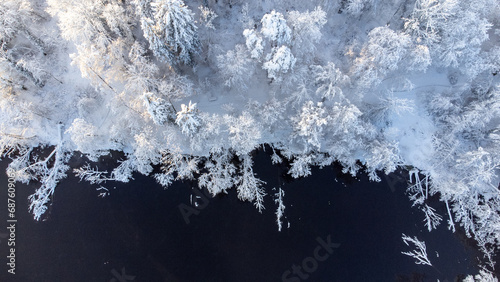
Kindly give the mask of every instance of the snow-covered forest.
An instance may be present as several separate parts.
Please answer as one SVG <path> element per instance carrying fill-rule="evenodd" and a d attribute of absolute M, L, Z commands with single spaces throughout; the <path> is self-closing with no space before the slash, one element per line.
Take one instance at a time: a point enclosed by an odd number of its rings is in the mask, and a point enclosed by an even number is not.
<path fill-rule="evenodd" d="M 39 189 L 30 198 L 30 209 L 37 220 L 41 219 L 60 180 L 71 172 L 94 184 L 116 181 L 129 182 L 135 172 L 153 177 L 166 188 L 175 180 L 194 180 L 213 195 L 236 189 L 240 200 L 252 202 L 259 211 L 278 202 L 278 224 L 284 209 L 281 190 L 276 198 L 253 171 L 252 152 L 266 145 L 273 151 L 272 162 L 289 164 L 289 173 L 294 179 L 311 175 L 311 166 L 325 166 L 338 162 L 351 174 L 366 173 L 374 181 L 399 168 L 410 172 L 408 194 L 430 231 L 443 221 L 451 231 L 461 228 L 476 241 L 491 264 L 500 245 L 500 80 L 500 3 L 496 0 L 313 0 L 309 1 L 285 0 L 3 0 L 0 5 L 0 153 L 2 158 L 12 158 L 9 168 L 15 170 L 17 182 L 39 182 Z M 92 162 L 114 151 L 123 152 L 124 157 L 112 171 L 102 171 Z M 427 202 L 435 194 L 447 206 L 447 214 L 439 214 Z M 84 167 L 69 167 L 68 160 L 81 154 L 90 160 Z"/>

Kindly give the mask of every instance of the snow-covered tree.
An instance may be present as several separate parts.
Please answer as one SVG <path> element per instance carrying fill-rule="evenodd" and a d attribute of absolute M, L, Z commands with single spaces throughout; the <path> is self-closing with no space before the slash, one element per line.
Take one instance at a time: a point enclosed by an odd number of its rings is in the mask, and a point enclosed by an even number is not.
<path fill-rule="evenodd" d="M 370 105 L 369 115 L 371 115 L 372 119 L 375 124 L 379 124 L 385 126 L 392 122 L 391 118 L 394 118 L 394 116 L 400 117 L 404 114 L 413 112 L 415 108 L 414 101 L 407 99 L 403 98 L 399 98 L 395 96 L 393 92 L 389 92 L 386 96 L 380 97 L 378 103 Z"/>
<path fill-rule="evenodd" d="M 110 34 L 106 21 L 103 17 L 103 12 L 105 7 L 103 1 L 97 1 L 99 2 L 88 0 L 79 1 L 67 0 L 52 0 L 47 2 L 49 3 L 48 11 L 53 15 L 57 15 L 59 19 L 59 26 L 61 30 L 61 34 L 64 39 L 72 41 L 78 44 L 94 45 L 98 50 L 105 50 L 112 38 L 112 34 Z"/>
<path fill-rule="evenodd" d="M 145 37 L 150 42 L 150 48 L 159 59 L 173 64 L 177 64 L 181 63 L 188 64 L 192 63 L 193 55 L 198 51 L 199 43 L 197 33 L 197 28 L 194 21 L 192 12 L 185 4 L 182 0 L 156 0 L 150 3 L 153 11 L 153 19 L 143 17 L 141 21 L 145 22 L 142 25 Z"/>
<path fill-rule="evenodd" d="M 191 103 L 191 100 L 188 105 L 182 104 L 181 107 L 181 111 L 177 112 L 177 117 L 175 121 L 181 128 L 182 133 L 188 136 L 191 136 L 196 133 L 201 124 L 201 122 L 198 114 L 198 110 L 196 108 L 196 103 Z"/>
<path fill-rule="evenodd" d="M 396 170 L 399 165 L 401 165 L 401 158 L 399 152 L 398 144 L 394 142 L 393 143 L 387 142 L 381 142 L 375 139 L 370 145 L 370 151 L 367 153 L 365 165 L 370 180 L 375 181 L 380 181 L 380 177 L 375 172 L 382 169 L 386 175 Z"/>
<path fill-rule="evenodd" d="M 304 137 L 306 144 L 310 145 L 314 148 L 319 150 L 321 147 L 321 141 L 323 134 L 324 127 L 328 123 L 328 119 L 326 111 L 324 108 L 322 103 L 318 103 L 315 105 L 312 101 L 308 101 L 302 108 L 301 112 L 298 116 L 293 119 L 295 123 L 294 128 L 299 136 Z"/>
<path fill-rule="evenodd" d="M 131 4 L 132 2 L 136 7 L 136 12 L 138 16 L 142 18 L 144 17 L 148 18 L 152 18 L 152 16 L 153 12 L 151 8 L 151 4 L 152 0 L 131 0 Z"/>
<path fill-rule="evenodd" d="M 437 227 L 440 223 L 442 219 L 440 215 L 436 213 L 435 209 L 425 204 L 425 205 L 421 207 L 421 209 L 424 213 L 425 214 L 425 218 L 424 223 L 425 221 L 425 226 L 427 227 L 429 232 L 433 230 L 431 229 L 436 229 Z"/>
<path fill-rule="evenodd" d="M 27 167 L 23 168 L 23 170 L 28 170 L 32 178 L 36 179 L 41 183 L 41 187 L 36 190 L 34 194 L 30 195 L 28 199 L 30 202 L 29 210 L 33 213 L 35 220 L 40 220 L 41 216 L 44 214 L 48 207 L 47 206 L 59 181 L 66 177 L 66 173 L 69 168 L 67 164 L 71 156 L 71 153 L 67 152 L 62 144 L 55 147 L 55 148 L 49 156 L 43 160 L 35 162 Z M 48 165 L 50 161 L 52 164 Z"/>
<path fill-rule="evenodd" d="M 261 140 L 261 129 L 259 125 L 255 120 L 250 114 L 249 112 L 245 111 L 239 117 L 234 117 L 227 115 L 224 117 L 229 126 L 229 139 L 231 143 L 232 148 L 235 150 L 237 155 L 239 156 L 247 154 L 254 150 L 259 144 Z"/>
<path fill-rule="evenodd" d="M 40 88 L 44 87 L 47 79 L 47 75 L 41 55 L 48 55 L 49 49 L 46 42 L 36 35 L 38 31 L 35 27 L 38 16 L 32 8 L 30 3 L 24 0 L 16 1 L 8 0 L 0 3 L 0 67 L 7 75 L 2 82 L 9 81 L 13 84 L 24 84 L 23 81 L 27 79 Z"/>
<path fill-rule="evenodd" d="M 469 275 L 462 281 L 467 282 L 498 282 L 498 278 L 494 276 L 494 274 L 486 269 L 480 269 L 479 272 L 479 274 L 473 275 Z"/>
<path fill-rule="evenodd" d="M 335 157 L 344 167 L 343 172 L 355 175 L 359 169 L 356 158 L 353 158 L 353 154 L 360 149 L 364 151 L 373 140 L 375 133 L 373 125 L 362 120 L 363 114 L 359 108 L 352 104 L 348 103 L 340 103 L 336 102 L 328 112 L 328 117 L 329 121 L 327 126 L 324 130 L 325 136 L 330 136 L 325 141 L 325 149 L 330 155 Z"/>
<path fill-rule="evenodd" d="M 409 65 L 407 67 L 409 71 L 425 72 L 432 62 L 432 60 L 429 49 L 427 46 L 423 45 L 417 45 L 409 52 L 411 52 Z"/>
<path fill-rule="evenodd" d="M 46 81 L 46 75 L 45 71 L 39 62 L 33 56 L 29 56 L 16 60 L 14 56 L 16 50 L 8 50 L 4 49 L 0 51 L 0 62 L 6 65 L 12 79 L 18 79 L 21 77 L 30 81 L 35 85 L 40 88 L 44 88 Z M 13 74 L 17 74 L 17 77 Z"/>
<path fill-rule="evenodd" d="M 378 1 L 376 0 L 347 0 L 347 2 L 344 10 L 348 13 L 354 16 L 360 16 L 363 12 L 369 9 L 372 4 L 373 6 L 374 1 Z"/>
<path fill-rule="evenodd" d="M 3 44 L 9 43 L 20 30 L 22 27 L 22 17 L 20 9 L 20 1 L 5 1 L 0 4 L 0 43 Z"/>
<path fill-rule="evenodd" d="M 489 37 L 489 30 L 491 26 L 487 19 L 478 14 L 468 10 L 467 6 L 462 8 L 460 12 L 456 14 L 453 20 L 445 21 L 446 27 L 442 29 L 440 33 L 442 34 L 440 44 L 437 45 L 435 51 L 441 65 L 445 67 L 451 66 L 457 67 L 464 64 L 468 67 L 463 71 L 471 77 L 475 77 L 484 68 L 480 65 L 476 65 L 482 63 L 478 56 L 481 51 L 482 43 L 486 41 Z"/>
<path fill-rule="evenodd" d="M 201 6 L 199 6 L 199 7 L 201 18 L 204 23 L 205 27 L 210 29 L 215 30 L 215 25 L 214 27 L 213 22 L 218 16 L 214 11 L 207 7 Z"/>
<path fill-rule="evenodd" d="M 156 138 L 154 138 L 151 128 L 146 128 L 145 131 L 135 135 L 133 145 L 134 149 L 133 154 L 130 159 L 134 161 L 134 166 L 137 171 L 145 175 L 149 175 L 153 170 L 153 165 L 159 164 L 161 159 L 161 147 Z"/>
<path fill-rule="evenodd" d="M 388 27 L 376 27 L 368 35 L 369 39 L 362 51 L 360 57 L 356 59 L 356 72 L 360 77 L 360 85 L 367 87 L 380 83 L 382 80 L 389 72 L 397 70 L 399 68 L 399 64 L 404 58 L 408 51 L 408 49 L 411 45 L 410 37 L 406 34 L 396 32 Z"/>
<path fill-rule="evenodd" d="M 260 36 L 255 29 L 245 29 L 243 33 L 245 37 L 246 41 L 246 46 L 250 52 L 250 54 L 251 58 L 260 60 L 263 54 L 265 44 Z"/>
<path fill-rule="evenodd" d="M 247 88 L 246 82 L 248 81 L 248 77 L 252 75 L 252 68 L 250 64 L 251 60 L 248 56 L 246 51 L 243 45 L 236 45 L 235 50 L 230 50 L 224 55 L 219 55 L 217 58 L 217 65 L 219 69 L 221 76 L 224 81 L 224 85 L 230 88 L 234 88 L 238 89 L 243 90 Z"/>
<path fill-rule="evenodd" d="M 146 91 L 146 92 L 153 91 L 158 83 L 156 77 L 160 69 L 146 57 L 146 51 L 144 47 L 136 41 L 131 47 L 129 52 L 130 64 L 126 65 L 127 82 L 125 86 L 125 89 L 130 92 L 135 93 L 139 92 L 140 93 Z"/>
<path fill-rule="evenodd" d="M 272 99 L 263 104 L 257 103 L 249 105 L 249 110 L 258 113 L 257 117 L 260 123 L 261 121 L 264 130 L 272 132 L 278 128 L 287 128 L 288 125 L 286 124 L 285 119 L 286 104 L 281 101 L 277 99 Z"/>
<path fill-rule="evenodd" d="M 171 103 L 162 98 L 157 96 L 150 92 L 147 92 L 143 94 L 144 104 L 146 107 L 148 112 L 155 123 L 159 125 L 163 125 L 167 122 L 174 122 L 176 119 L 176 113 Z"/>
<path fill-rule="evenodd" d="M 66 132 L 70 134 L 72 140 L 75 144 L 77 150 L 87 155 L 88 158 L 93 161 L 96 161 L 99 156 L 107 153 L 107 144 L 105 136 L 101 133 L 98 132 L 98 128 L 94 125 L 81 118 L 76 118 Z"/>
<path fill-rule="evenodd" d="M 291 30 L 288 26 L 283 14 L 279 13 L 274 10 L 272 12 L 264 15 L 261 21 L 262 25 L 261 32 L 265 37 L 272 41 L 273 47 L 277 47 L 277 46 L 289 44 L 291 40 Z"/>
<path fill-rule="evenodd" d="M 187 97 L 194 95 L 195 91 L 193 82 L 188 76 L 180 75 L 174 72 L 170 72 L 167 76 L 162 78 L 160 82 L 158 83 L 157 88 L 158 92 L 166 99 L 170 102 L 178 101 Z"/>
<path fill-rule="evenodd" d="M 471 9 L 469 3 L 463 1 L 453 0 L 435 1 L 437 0 L 417 0 L 410 18 L 406 19 L 405 26 L 406 31 L 413 37 L 417 44 L 422 44 L 429 47 L 434 60 L 441 65 L 445 67 L 451 66 L 456 68 L 461 64 L 466 64 L 467 66 L 463 71 L 472 77 L 481 72 L 483 62 L 478 55 L 481 51 L 481 45 L 489 38 L 488 31 L 491 27 L 491 24 L 485 16 L 488 12 L 485 10 L 494 10 L 498 3 L 484 1 L 480 1 Z M 483 8 L 486 6 L 490 8 Z"/>
<path fill-rule="evenodd" d="M 176 180 L 189 179 L 189 180 L 194 179 L 194 175 L 199 172 L 198 167 L 199 162 L 199 158 L 195 157 L 191 157 L 182 154 L 180 148 L 174 147 L 173 149 L 162 153 L 161 164 L 161 168 L 162 172 L 154 175 L 155 178 L 159 184 L 166 188 L 172 184 L 172 182 Z"/>
<path fill-rule="evenodd" d="M 267 61 L 263 64 L 263 68 L 268 72 L 268 77 L 274 81 L 280 81 L 282 75 L 292 70 L 295 65 L 296 60 L 290 49 L 286 46 L 282 46 L 278 48 L 277 47 L 273 48 L 273 52 L 266 57 Z"/>
<path fill-rule="evenodd" d="M 120 165 L 114 169 L 113 170 L 111 174 L 111 178 L 114 180 L 126 183 L 128 183 L 132 178 L 133 180 L 132 173 L 137 170 L 137 165 L 134 157 L 133 156 L 129 156 L 126 160 L 120 161 Z"/>
<path fill-rule="evenodd" d="M 8 165 L 11 172 L 11 176 L 17 181 L 27 184 L 33 180 L 40 182 L 41 186 L 33 194 L 28 197 L 30 203 L 29 210 L 33 213 L 35 220 L 40 220 L 42 216 L 45 212 L 56 187 L 60 180 L 66 177 L 66 173 L 69 168 L 67 164 L 72 154 L 63 137 L 62 124 L 58 124 L 58 133 L 59 137 L 58 144 L 53 149 L 48 156 L 41 158 L 37 156 L 32 156 L 32 149 L 21 151 L 23 154 L 16 157 L 13 162 Z"/>
<path fill-rule="evenodd" d="M 100 171 L 96 168 L 91 167 L 88 163 L 83 166 L 79 168 L 73 170 L 73 173 L 74 171 L 76 177 L 77 177 L 82 181 L 87 181 L 91 184 L 101 184 L 107 182 L 105 181 L 114 180 L 111 178 L 107 177 L 108 172 L 106 171 Z"/>
<path fill-rule="evenodd" d="M 312 12 L 308 11 L 301 13 L 297 11 L 291 11 L 288 15 L 288 24 L 291 26 L 292 32 L 293 50 L 298 54 L 305 55 L 304 59 L 309 62 L 308 58 L 313 58 L 314 55 L 312 55 L 315 50 L 315 44 L 318 43 L 322 36 L 321 30 L 327 21 L 325 12 L 320 7 L 316 7 Z"/>
<path fill-rule="evenodd" d="M 4 44 L 8 45 L 14 38 L 20 35 L 26 39 L 42 54 L 47 55 L 49 51 L 49 46 L 39 35 L 39 31 L 36 26 L 40 23 L 42 17 L 40 15 L 32 6 L 34 5 L 27 0 L 5 0 L 0 3 L 0 44 Z M 8 47 L 4 45 L 3 48 Z"/>
<path fill-rule="evenodd" d="M 446 21 L 455 13 L 459 1 L 455 0 L 447 0 L 443 1 L 431 0 L 417 0 L 416 2 L 410 18 L 406 20 L 405 25 L 406 30 L 415 37 L 418 43 L 423 43 L 428 45 L 432 45 L 440 39 L 439 31 L 444 21 Z"/>
<path fill-rule="evenodd" d="M 102 15 L 106 23 L 109 28 L 116 36 L 127 39 L 131 40 L 133 38 L 132 29 L 131 31 L 132 21 L 130 17 L 129 17 L 125 7 L 118 2 L 110 1 L 104 6 Z"/>
<path fill-rule="evenodd" d="M 337 68 L 336 68 L 334 63 L 330 62 L 325 66 L 313 66 L 314 71 L 317 85 L 319 86 L 316 91 L 322 98 L 331 100 L 335 99 L 340 100 L 344 99 L 342 88 L 345 85 L 349 82 L 349 77 L 345 75 Z"/>
<path fill-rule="evenodd" d="M 293 178 L 305 177 L 311 175 L 311 170 L 310 166 L 313 164 L 312 161 L 312 156 L 309 154 L 302 154 L 300 155 L 296 155 L 294 159 L 288 172 Z"/>
<path fill-rule="evenodd" d="M 198 179 L 199 186 L 206 189 L 214 196 L 220 193 L 227 193 L 227 190 L 231 189 L 238 181 L 235 176 L 236 172 L 236 167 L 231 162 L 233 155 L 228 149 L 220 148 L 213 148 L 209 159 L 205 160 L 204 167 L 208 172 L 202 174 Z"/>
<path fill-rule="evenodd" d="M 34 128 L 37 121 L 37 116 L 31 111 L 32 105 L 29 103 L 20 99 L 19 95 L 9 94 L 7 93 L 13 93 L 6 89 L 0 88 L 0 92 L 2 96 L 0 100 L 0 156 L 7 156 L 14 155 L 16 152 L 20 155 L 24 155 L 20 152 L 27 150 L 32 146 L 36 145 L 36 129 Z"/>

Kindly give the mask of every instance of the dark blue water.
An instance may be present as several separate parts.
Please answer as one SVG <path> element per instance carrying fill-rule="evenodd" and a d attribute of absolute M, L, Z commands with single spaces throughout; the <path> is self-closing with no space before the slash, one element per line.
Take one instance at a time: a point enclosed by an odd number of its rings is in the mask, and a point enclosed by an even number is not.
<path fill-rule="evenodd" d="M 414 209 L 404 193 L 406 176 L 401 172 L 391 175 L 380 183 L 369 182 L 365 176 L 355 179 L 341 175 L 337 167 L 314 169 L 311 177 L 293 181 L 285 177 L 286 167 L 272 166 L 266 152 L 260 151 L 254 157 L 256 174 L 265 181 L 268 194 L 274 194 L 273 187 L 282 187 L 286 194 L 284 199 L 286 207 L 283 232 L 278 232 L 274 214 L 276 206 L 271 196 L 266 196 L 266 208 L 261 215 L 252 204 L 239 201 L 235 192 L 209 199 L 190 216 L 188 225 L 179 209 L 180 205 L 190 206 L 190 196 L 193 192 L 193 182 L 176 183 L 164 191 L 152 178 L 136 175 L 132 183 L 106 183 L 111 195 L 100 199 L 95 186 L 83 183 L 70 176 L 58 186 L 52 204 L 44 221 L 35 222 L 27 211 L 27 198 L 38 185 L 17 185 L 16 275 L 7 274 L 7 240 L 1 236 L 6 233 L 7 179 L 4 172 L 8 161 L 1 162 L 0 225 L 0 281 L 253 281 L 327 281 L 444 281 L 452 281 L 465 275 L 478 273 L 477 258 L 482 256 L 475 250 L 474 244 L 460 232 L 454 234 L 446 229 L 445 223 L 430 233 L 424 228 L 422 212 Z M 402 233 L 425 241 L 430 259 L 434 267 L 416 265 L 413 259 L 400 253 L 411 250 L 401 240 Z M 434 206 L 443 217 L 447 213 L 442 205 L 435 202 Z M 74 159 L 72 165 L 80 165 L 82 160 Z"/>

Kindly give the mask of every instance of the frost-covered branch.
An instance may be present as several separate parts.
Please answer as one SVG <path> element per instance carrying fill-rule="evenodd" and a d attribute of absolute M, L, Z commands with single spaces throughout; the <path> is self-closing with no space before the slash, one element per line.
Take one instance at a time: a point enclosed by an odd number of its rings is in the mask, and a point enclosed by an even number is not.
<path fill-rule="evenodd" d="M 39 220 L 42 215 L 44 214 L 47 209 L 47 205 L 56 187 L 60 180 L 66 177 L 66 171 L 70 168 L 67 164 L 71 154 L 64 150 L 63 145 L 58 145 L 50 155 L 50 156 L 43 161 L 37 162 L 30 166 L 30 172 L 38 178 L 42 186 L 36 190 L 34 194 L 28 197 L 30 204 L 29 209 L 34 215 L 35 220 Z M 47 162 L 53 158 L 53 165 L 50 167 L 47 166 Z"/>
<path fill-rule="evenodd" d="M 479 274 L 473 275 L 469 275 L 462 281 L 465 282 L 498 282 L 498 278 L 490 271 L 484 268 L 479 270 Z"/>
<path fill-rule="evenodd" d="M 282 218 L 284 215 L 285 206 L 283 202 L 283 198 L 285 194 L 285 193 L 280 187 L 278 193 L 275 194 L 276 200 L 275 198 L 275 203 L 279 204 L 278 205 L 278 206 L 275 213 L 277 218 L 276 221 L 278 225 L 278 231 L 280 231 L 281 233 L 282 227 Z"/>
<path fill-rule="evenodd" d="M 75 176 L 79 177 L 81 182 L 82 181 L 87 181 L 91 184 L 101 184 L 109 180 L 114 180 L 105 176 L 108 172 L 106 171 L 99 171 L 98 169 L 94 168 L 92 168 L 88 163 L 83 166 L 79 168 L 74 169 Z"/>
<path fill-rule="evenodd" d="M 425 205 L 421 207 L 421 209 L 424 213 L 425 214 L 425 218 L 424 223 L 425 221 L 425 226 L 427 227 L 429 232 L 433 230 L 431 229 L 436 229 L 439 224 L 440 224 L 442 220 L 442 216 L 436 213 L 435 209 L 425 204 Z"/>
<path fill-rule="evenodd" d="M 229 150 L 225 149 L 219 150 L 214 150 L 211 154 L 210 158 L 205 161 L 204 168 L 208 171 L 202 174 L 198 179 L 199 185 L 200 187 L 205 188 L 214 196 L 220 193 L 225 193 L 234 186 L 237 181 L 236 177 L 235 179 L 236 168 L 231 162 L 233 155 Z"/>
<path fill-rule="evenodd" d="M 257 178 L 256 178 L 252 168 L 253 162 L 249 155 L 242 156 L 241 174 L 238 178 L 237 183 L 238 198 L 243 201 L 255 202 L 254 204 L 260 213 L 264 208 L 263 199 L 266 194 L 262 185 L 267 183 Z"/>
<path fill-rule="evenodd" d="M 432 266 L 432 265 L 427 255 L 425 242 L 421 241 L 418 240 L 417 237 L 412 238 L 404 234 L 402 234 L 402 238 L 404 242 L 407 246 L 410 246 L 409 242 L 413 244 L 415 248 L 413 251 L 409 252 L 403 252 L 401 253 L 411 257 L 412 257 L 416 259 L 415 263 L 420 264 Z"/>

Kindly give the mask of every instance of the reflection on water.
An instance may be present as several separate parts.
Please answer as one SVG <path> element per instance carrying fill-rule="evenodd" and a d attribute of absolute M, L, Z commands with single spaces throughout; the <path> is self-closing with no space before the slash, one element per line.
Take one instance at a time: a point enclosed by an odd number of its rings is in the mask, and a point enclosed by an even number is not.
<path fill-rule="evenodd" d="M 449 232 L 444 224 L 431 233 L 425 229 L 421 212 L 413 208 L 404 193 L 407 177 L 402 171 L 384 178 L 381 183 L 370 183 L 364 175 L 358 179 L 340 175 L 338 166 L 314 169 L 311 177 L 292 181 L 285 177 L 286 167 L 272 166 L 266 151 L 255 154 L 255 171 L 266 183 L 267 194 L 276 194 L 272 187 L 280 187 L 286 192 L 284 200 L 286 206 L 283 229 L 278 233 L 275 215 L 276 205 L 270 195 L 265 198 L 266 208 L 261 215 L 252 204 L 238 201 L 235 192 L 213 198 L 200 191 L 189 182 L 177 183 L 165 191 L 152 178 L 136 175 L 132 184 L 107 183 L 108 196 L 99 199 L 96 187 L 83 183 L 71 176 L 58 186 L 46 221 L 35 222 L 27 211 L 27 197 L 36 187 L 17 184 L 18 227 L 17 234 L 17 271 L 14 280 L 6 271 L 6 242 L 0 236 L 1 264 L 0 281 L 305 281 L 452 281 L 467 274 L 477 273 L 477 258 L 481 255 L 475 251 L 474 244 L 459 232 L 455 234 Z M 428 255 L 434 267 L 416 265 L 413 259 L 400 253 L 409 250 L 400 238 L 402 233 L 426 241 Z M 6 192 L 0 194 L 1 208 L 6 211 Z M 441 215 L 446 214 L 443 206 L 436 202 L 434 206 Z M 2 173 L 0 187 L 6 187 L 6 175 Z M 6 225 L 6 214 L 2 211 L 1 222 Z M 3 161 L 0 168 L 4 172 L 7 162 Z"/>

